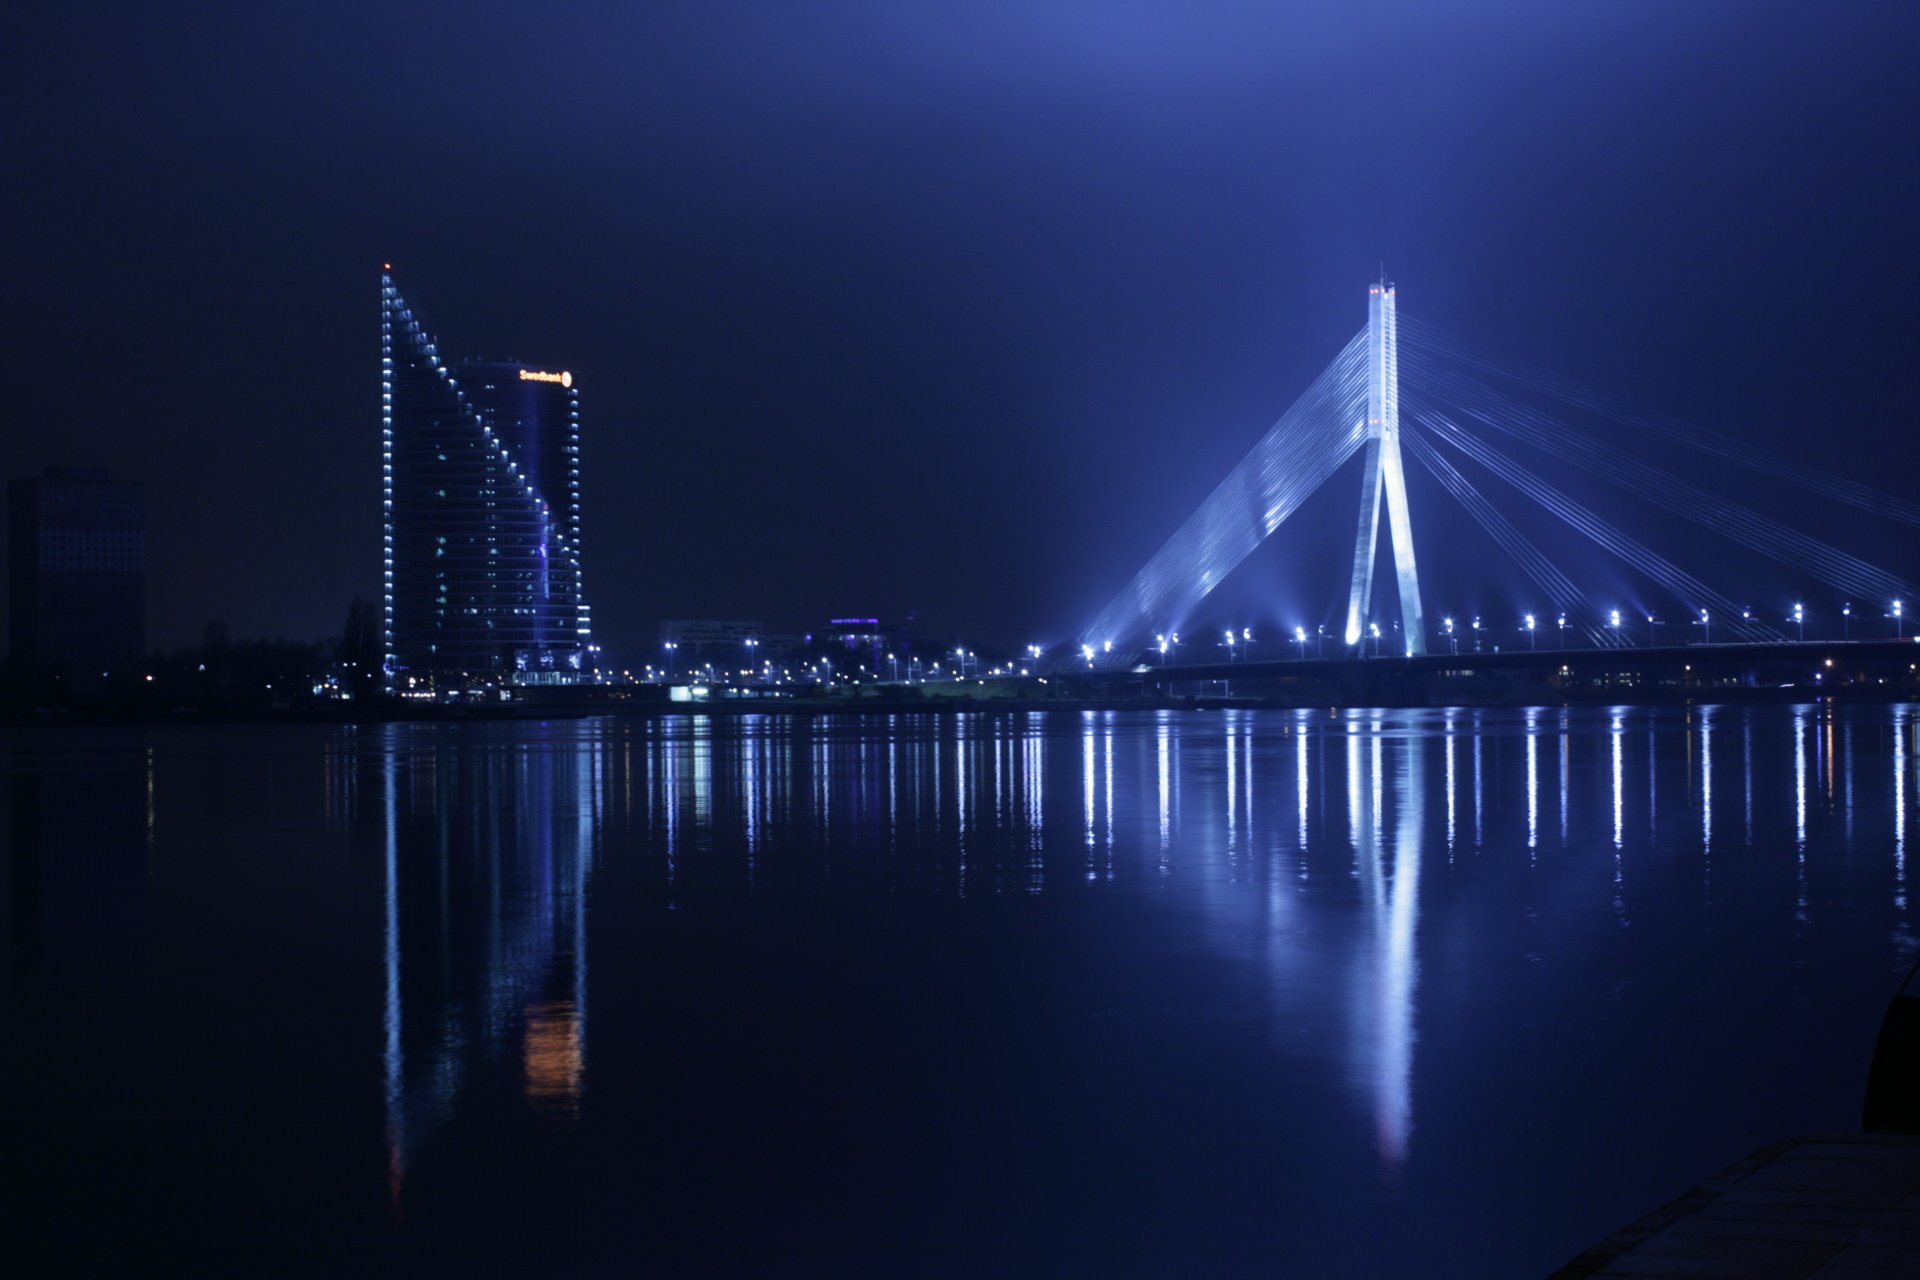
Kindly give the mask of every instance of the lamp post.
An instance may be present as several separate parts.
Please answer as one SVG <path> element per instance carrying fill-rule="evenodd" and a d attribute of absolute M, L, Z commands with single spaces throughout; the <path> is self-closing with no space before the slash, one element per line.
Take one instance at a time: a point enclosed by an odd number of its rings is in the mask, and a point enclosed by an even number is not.
<path fill-rule="evenodd" d="M 1657 642 L 1657 620 L 1654 614 L 1650 612 L 1647 616 L 1647 620 L 1649 628 L 1649 647 L 1654 646 Z"/>
<path fill-rule="evenodd" d="M 1235 635 L 1231 629 L 1224 631 L 1224 642 L 1229 651 L 1229 662 L 1231 663 L 1234 659 L 1234 648 L 1236 641 Z"/>
<path fill-rule="evenodd" d="M 1903 601 L 1895 598 L 1892 605 L 1892 613 L 1896 626 L 1896 638 L 1903 638 Z"/>
<path fill-rule="evenodd" d="M 1842 612 L 1843 618 L 1843 640 L 1850 640 L 1850 625 L 1851 605 L 1850 601 L 1843 604 Z"/>
<path fill-rule="evenodd" d="M 1161 665 L 1165 667 L 1169 644 L 1166 634 L 1158 634 L 1156 638 L 1157 649 L 1160 655 L 1161 661 Z"/>
<path fill-rule="evenodd" d="M 1482 641 L 1481 637 L 1482 621 L 1477 614 L 1472 621 L 1472 628 L 1474 632 L 1474 651 L 1479 654 L 1482 650 Z"/>
<path fill-rule="evenodd" d="M 1710 627 L 1710 617 L 1708 609 L 1702 608 L 1700 612 L 1700 622 L 1703 628 L 1703 643 L 1711 644 Z"/>
<path fill-rule="evenodd" d="M 1443 621 L 1443 629 L 1449 641 L 1452 653 L 1458 655 L 1458 640 L 1455 630 L 1454 619 L 1450 616 L 1446 616 Z"/>
<path fill-rule="evenodd" d="M 1616 635 L 1616 643 L 1624 643 L 1621 630 L 1621 612 L 1616 609 L 1609 612 L 1609 625 L 1614 631 Z"/>
<path fill-rule="evenodd" d="M 1535 616 L 1529 613 L 1524 616 L 1524 628 L 1528 635 L 1530 644 L 1530 651 L 1534 651 L 1537 647 L 1535 641 L 1535 631 L 1536 621 Z"/>
<path fill-rule="evenodd" d="M 1381 633 L 1377 624 L 1373 623 L 1369 623 L 1369 628 L 1374 644 L 1374 655 L 1377 659 L 1379 655 Z"/>
<path fill-rule="evenodd" d="M 669 683 L 673 679 L 674 669 L 674 656 L 679 644 L 670 641 L 663 644 L 663 648 L 668 652 L 668 667 L 667 676 Z"/>
<path fill-rule="evenodd" d="M 1799 641 L 1804 642 L 1804 609 L 1802 603 L 1797 602 L 1794 606 L 1792 620 L 1797 624 Z"/>
<path fill-rule="evenodd" d="M 898 683 L 898 666 L 896 654 L 889 652 L 887 656 L 890 665 L 891 681 Z"/>
<path fill-rule="evenodd" d="M 1297 625 L 1294 630 L 1294 635 L 1298 649 L 1299 657 L 1304 661 L 1304 646 L 1306 635 L 1303 627 Z"/>
<path fill-rule="evenodd" d="M 1560 612 L 1557 619 L 1557 624 L 1559 632 L 1559 647 L 1564 652 L 1566 645 L 1566 635 L 1567 619 L 1565 613 Z"/>
<path fill-rule="evenodd" d="M 1243 628 L 1242 639 L 1244 646 L 1243 656 L 1247 661 L 1251 660 L 1254 641 L 1250 628 Z"/>
<path fill-rule="evenodd" d="M 1323 624 L 1316 627 L 1316 653 L 1318 658 L 1324 658 L 1324 647 L 1325 629 Z"/>

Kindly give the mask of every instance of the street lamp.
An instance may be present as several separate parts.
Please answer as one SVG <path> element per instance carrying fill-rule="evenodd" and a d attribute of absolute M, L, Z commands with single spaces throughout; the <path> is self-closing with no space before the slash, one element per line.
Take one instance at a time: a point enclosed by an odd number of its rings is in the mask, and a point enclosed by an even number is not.
<path fill-rule="evenodd" d="M 1166 635 L 1160 634 L 1156 636 L 1157 648 L 1161 658 L 1162 667 L 1164 667 L 1169 647 L 1169 643 Z"/>
<path fill-rule="evenodd" d="M 1443 629 L 1449 640 L 1452 652 L 1456 655 L 1458 654 L 1458 642 L 1455 627 L 1454 620 L 1450 615 L 1443 619 Z"/>
<path fill-rule="evenodd" d="M 1234 656 L 1235 636 L 1230 628 L 1224 632 L 1224 641 L 1226 646 L 1229 650 L 1229 662 L 1233 662 Z"/>
<path fill-rule="evenodd" d="M 1621 628 L 1621 614 L 1619 610 L 1615 609 L 1609 612 L 1609 625 L 1616 633 L 1616 643 L 1623 643 Z"/>
<path fill-rule="evenodd" d="M 1708 609 L 1702 608 L 1700 612 L 1700 622 L 1703 628 L 1703 643 L 1711 644 L 1710 627 L 1710 617 Z"/>
<path fill-rule="evenodd" d="M 1251 660 L 1251 653 L 1254 641 L 1250 628 L 1243 628 L 1242 637 L 1245 647 L 1244 656 L 1247 660 Z"/>
<path fill-rule="evenodd" d="M 1903 601 L 1895 598 L 1892 605 L 1892 615 L 1896 624 L 1896 638 L 1903 638 Z"/>
<path fill-rule="evenodd" d="M 1300 658 L 1304 660 L 1304 644 L 1306 637 L 1304 627 L 1296 626 L 1294 630 L 1294 634 L 1298 648 Z"/>
<path fill-rule="evenodd" d="M 1566 646 L 1566 635 L 1567 619 L 1565 613 L 1561 612 L 1558 616 L 1557 621 L 1559 632 L 1559 646 L 1563 651 Z"/>
<path fill-rule="evenodd" d="M 1379 655 L 1381 633 L 1376 623 L 1369 623 L 1369 629 L 1374 642 L 1374 655 L 1377 659 Z"/>
<path fill-rule="evenodd" d="M 1535 616 L 1530 613 L 1524 616 L 1524 626 L 1529 637 L 1530 651 L 1536 649 L 1535 636 L 1535 629 L 1536 621 Z"/>
<path fill-rule="evenodd" d="M 898 682 L 898 669 L 897 658 L 895 654 L 890 652 L 887 657 L 890 664 L 891 678 L 893 682 Z"/>
<path fill-rule="evenodd" d="M 1792 619 L 1798 627 L 1798 639 L 1804 643 L 1804 611 L 1802 603 L 1797 602 L 1793 607 L 1793 615 Z"/>
<path fill-rule="evenodd" d="M 668 681 L 672 681 L 674 668 L 674 654 L 679 646 L 676 642 L 665 642 L 663 647 L 668 653 Z"/>
<path fill-rule="evenodd" d="M 1843 604 L 1842 612 L 1843 618 L 1843 640 L 1850 640 L 1850 625 L 1851 605 L 1850 601 Z"/>
<path fill-rule="evenodd" d="M 1324 645 L 1325 629 L 1323 624 L 1316 627 L 1316 651 L 1317 657 L 1324 658 Z"/>
<path fill-rule="evenodd" d="M 1482 620 L 1477 614 L 1472 621 L 1472 628 L 1474 632 L 1474 638 L 1475 652 L 1478 653 L 1482 651 L 1481 631 L 1482 627 Z"/>

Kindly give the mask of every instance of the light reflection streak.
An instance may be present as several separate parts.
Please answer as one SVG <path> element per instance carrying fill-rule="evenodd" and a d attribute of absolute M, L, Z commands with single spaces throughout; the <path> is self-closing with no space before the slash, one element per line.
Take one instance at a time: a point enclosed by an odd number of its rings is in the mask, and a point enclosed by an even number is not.
<path fill-rule="evenodd" d="M 1006 814 L 1003 808 L 1003 726 L 996 718 L 991 725 L 991 743 L 993 755 L 993 800 L 994 820 L 996 829 L 1004 829 L 1006 822 Z"/>
<path fill-rule="evenodd" d="M 1096 817 L 1095 785 L 1096 767 L 1096 749 L 1091 713 L 1083 713 L 1083 782 L 1084 840 L 1087 848 L 1085 878 L 1090 881 L 1095 878 Z"/>
<path fill-rule="evenodd" d="M 1795 791 L 1796 809 L 1795 840 L 1803 861 L 1806 840 L 1807 806 L 1806 790 L 1807 772 L 1805 710 L 1797 707 L 1794 713 Z"/>
<path fill-rule="evenodd" d="M 1904 912 L 1907 905 L 1905 862 L 1906 785 L 1908 762 L 1906 737 L 1909 725 L 1908 707 L 1896 706 L 1893 710 L 1893 802 L 1894 820 L 1893 843 L 1895 882 L 1895 908 Z"/>
<path fill-rule="evenodd" d="M 1347 785 L 1348 823 L 1350 842 L 1357 857 L 1362 849 L 1362 814 L 1359 727 L 1357 721 L 1349 719 L 1347 723 L 1346 749 L 1347 753 L 1346 781 Z"/>
<path fill-rule="evenodd" d="M 1529 708 L 1525 715 L 1526 780 L 1527 806 L 1527 844 L 1531 862 L 1537 846 L 1538 772 L 1538 748 L 1537 709 Z"/>
<path fill-rule="evenodd" d="M 709 716 L 702 714 L 693 716 L 691 733 L 693 754 L 692 781 L 693 792 L 696 848 L 710 848 L 712 837 L 712 723 Z"/>
<path fill-rule="evenodd" d="M 1483 713 L 1476 711 L 1473 717 L 1473 785 L 1474 841 L 1476 851 L 1484 847 L 1483 832 L 1483 766 L 1482 751 L 1484 738 Z"/>
<path fill-rule="evenodd" d="M 1647 735 L 1648 757 L 1648 832 L 1650 840 L 1656 838 L 1657 828 L 1657 747 L 1658 743 L 1656 726 L 1652 718 L 1649 718 Z"/>
<path fill-rule="evenodd" d="M 1371 765 L 1371 799 L 1372 837 L 1377 846 L 1383 835 L 1383 824 L 1384 820 L 1382 751 L 1381 722 L 1376 720 L 1371 723 L 1369 737 Z"/>
<path fill-rule="evenodd" d="M 1044 796 L 1044 716 L 1040 713 L 1030 713 L 1027 734 L 1023 747 L 1027 761 L 1027 819 L 1029 834 L 1029 861 L 1028 892 L 1037 894 L 1043 890 L 1045 881 Z"/>
<path fill-rule="evenodd" d="M 1753 798 L 1752 711 L 1749 707 L 1743 714 L 1743 751 L 1745 843 L 1751 848 L 1753 841 Z"/>
<path fill-rule="evenodd" d="M 1450 866 L 1452 862 L 1456 841 L 1456 724 L 1454 715 L 1450 713 L 1446 716 L 1444 744 L 1446 807 L 1446 837 Z"/>
<path fill-rule="evenodd" d="M 1613 907 L 1616 919 L 1623 927 L 1628 923 L 1624 906 L 1624 876 L 1623 853 L 1624 818 L 1624 768 L 1623 761 L 1624 717 L 1617 713 L 1612 716 L 1610 731 L 1610 746 L 1612 773 L 1613 841 L 1614 848 Z"/>
<path fill-rule="evenodd" d="M 1305 856 L 1308 845 L 1309 780 L 1308 747 L 1308 737 L 1304 721 L 1296 726 L 1296 760 L 1298 816 L 1297 825 L 1299 849 L 1302 855 L 1302 865 L 1304 874 Z"/>
<path fill-rule="evenodd" d="M 955 781 L 954 786 L 956 805 L 956 883 L 964 897 L 970 874 L 968 836 L 971 739 L 967 732 L 968 718 L 962 715 L 955 717 Z"/>
<path fill-rule="evenodd" d="M 1570 732 L 1569 715 L 1563 707 L 1560 717 L 1560 731 L 1558 745 L 1559 783 L 1558 809 L 1561 845 L 1563 849 L 1568 845 L 1568 816 Z"/>
<path fill-rule="evenodd" d="M 1796 820 L 1795 834 L 1796 850 L 1796 921 L 1806 923 L 1808 905 L 1806 867 L 1807 813 L 1807 761 L 1806 754 L 1808 731 L 1805 708 L 1795 707 L 1794 718 Z"/>
<path fill-rule="evenodd" d="M 1701 798 L 1702 842 L 1703 854 L 1710 851 L 1712 835 L 1712 765 L 1711 742 L 1711 708 L 1701 707 L 1700 712 L 1701 777 Z"/>
<path fill-rule="evenodd" d="M 384 1047 L 383 1057 L 390 1208 L 398 1214 L 405 1175 L 404 1061 L 403 1057 L 399 919 L 397 781 L 398 727 L 387 725 L 381 735 L 382 771 L 384 786 L 384 962 L 386 983 L 383 1013 Z"/>
<path fill-rule="evenodd" d="M 1245 818 L 1248 850 L 1252 851 L 1254 843 L 1254 780 L 1252 718 L 1249 714 L 1248 722 L 1242 737 L 1244 760 L 1243 774 L 1245 790 Z"/>
<path fill-rule="evenodd" d="M 758 754 L 762 744 L 761 735 L 749 731 L 741 734 L 739 744 L 742 780 L 741 798 L 746 852 L 746 873 L 749 889 L 753 884 L 759 847 L 759 799 L 764 783 L 759 771 Z"/>
<path fill-rule="evenodd" d="M 1105 791 L 1104 798 L 1106 827 L 1105 832 L 1106 857 L 1105 878 L 1110 882 L 1114 876 L 1114 848 L 1113 803 L 1114 779 L 1112 713 L 1107 714 L 1107 725 L 1104 737 L 1104 771 Z"/>
<path fill-rule="evenodd" d="M 1234 712 L 1229 711 L 1224 718 L 1225 748 L 1226 851 L 1230 864 L 1236 856 L 1236 806 L 1238 794 L 1236 741 L 1235 736 Z"/>
<path fill-rule="evenodd" d="M 1834 761 L 1834 746 L 1833 742 L 1834 720 L 1831 706 L 1821 714 L 1824 723 L 1823 744 L 1823 771 L 1825 782 L 1825 794 L 1830 812 L 1835 792 Z"/>
<path fill-rule="evenodd" d="M 1170 849 L 1171 833 L 1170 810 L 1170 759 L 1169 726 L 1164 711 L 1159 714 L 1156 730 L 1157 743 L 1159 842 L 1159 869 L 1163 880 L 1170 872 Z"/>
<path fill-rule="evenodd" d="M 1377 1075 L 1376 1122 L 1380 1153 L 1390 1175 L 1396 1177 L 1405 1159 L 1412 1129 L 1412 1073 L 1415 1038 L 1414 998 L 1418 975 L 1415 939 L 1417 925 L 1424 790 L 1420 742 L 1409 738 L 1401 744 L 1406 755 L 1399 776 L 1394 865 L 1379 986 L 1380 1061 Z M 1379 757 L 1376 737 L 1376 768 Z"/>

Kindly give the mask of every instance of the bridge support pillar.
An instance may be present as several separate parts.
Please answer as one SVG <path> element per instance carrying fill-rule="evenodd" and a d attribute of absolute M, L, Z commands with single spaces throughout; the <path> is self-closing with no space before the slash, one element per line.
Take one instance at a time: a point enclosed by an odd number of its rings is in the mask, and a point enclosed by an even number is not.
<path fill-rule="evenodd" d="M 1383 281 L 1369 290 L 1369 381 L 1363 478 L 1350 601 L 1344 639 L 1351 646 L 1362 642 L 1371 608 L 1381 509 L 1384 499 L 1398 584 L 1404 654 L 1423 655 L 1426 649 L 1416 563 L 1399 441 L 1397 338 L 1394 288 Z"/>

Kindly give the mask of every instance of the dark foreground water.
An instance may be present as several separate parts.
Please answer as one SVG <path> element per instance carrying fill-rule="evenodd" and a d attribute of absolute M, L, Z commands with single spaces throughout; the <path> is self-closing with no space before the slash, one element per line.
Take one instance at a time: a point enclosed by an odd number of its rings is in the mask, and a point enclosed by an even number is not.
<path fill-rule="evenodd" d="M 1795 1132 L 1853 1125 L 1879 1015 L 1915 952 L 1906 858 L 1917 744 L 1908 707 L 1592 711 L 1034 714 L 15 732 L 2 739 L 7 842 L 0 1038 L 7 1263 L 308 1273 L 355 1271 L 986 1274 L 1535 1275 L 1755 1146 Z"/>

